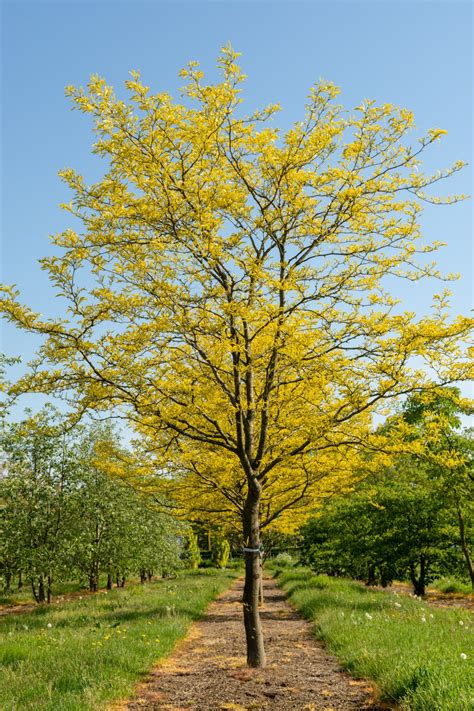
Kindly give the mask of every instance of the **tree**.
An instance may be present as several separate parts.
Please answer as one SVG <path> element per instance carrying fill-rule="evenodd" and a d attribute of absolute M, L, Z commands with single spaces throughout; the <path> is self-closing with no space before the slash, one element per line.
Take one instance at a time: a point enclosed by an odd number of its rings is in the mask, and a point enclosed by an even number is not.
<path fill-rule="evenodd" d="M 106 571 L 111 585 L 113 575 L 123 585 L 127 574 L 134 571 L 148 578 L 155 572 L 170 572 L 181 566 L 180 523 L 150 508 L 150 503 L 120 480 L 115 480 L 102 471 L 104 453 L 120 452 L 118 437 L 110 426 L 93 424 L 88 427 L 66 428 L 62 415 L 49 407 L 20 423 L 4 424 L 1 433 L 0 444 L 4 459 L 4 471 L 0 481 L 1 534 L 0 539 L 0 569 L 8 591 L 13 574 L 30 581 L 36 602 L 50 602 L 54 580 L 86 579 L 91 591 L 98 591 L 100 574 Z"/>
<path fill-rule="evenodd" d="M 103 179 L 91 186 L 71 168 L 60 173 L 74 193 L 67 210 L 82 223 L 82 231 L 67 230 L 52 240 L 64 253 L 42 261 L 55 287 L 68 304 L 68 319 L 46 320 L 18 302 L 18 293 L 6 286 L 1 304 L 4 314 L 20 327 L 47 337 L 32 370 L 14 386 L 12 392 L 38 391 L 65 396 L 79 415 L 91 408 L 126 415 L 148 442 L 151 469 L 187 498 L 187 506 L 239 517 L 247 563 L 243 605 L 249 665 L 264 666 L 265 654 L 258 608 L 261 529 L 294 510 L 305 510 L 323 475 L 337 471 L 327 463 L 327 452 L 344 448 L 348 458 L 370 438 L 371 417 L 407 392 L 432 385 L 427 366 L 443 383 L 466 378 L 470 367 L 464 357 L 464 340 L 471 324 L 467 318 L 448 319 L 445 296 L 436 297 L 434 316 L 416 320 L 413 313 L 399 311 L 386 289 L 388 276 L 416 280 L 439 273 L 423 256 L 417 267 L 416 255 L 432 252 L 438 245 L 420 246 L 419 214 L 422 202 L 439 202 L 427 193 L 429 186 L 459 170 L 463 163 L 429 177 L 420 170 L 420 156 L 445 132 L 434 128 L 413 148 L 406 141 L 414 120 L 410 111 L 366 101 L 349 114 L 334 102 L 339 90 L 325 81 L 311 89 L 303 120 L 281 135 L 272 123 L 277 105 L 244 116 L 240 106 L 243 75 L 229 46 L 217 60 L 223 76 L 219 83 L 206 85 L 196 62 L 181 72 L 186 82 L 181 103 L 164 93 L 152 94 L 135 72 L 127 83 L 130 102 L 120 100 L 102 78 L 92 77 L 86 90 L 67 89 L 75 107 L 93 117 L 97 139 L 93 150 L 109 163 Z"/>
<path fill-rule="evenodd" d="M 424 595 L 427 584 L 440 575 L 451 573 L 459 568 L 459 553 L 456 548 L 456 528 L 452 521 L 452 509 L 434 487 L 428 469 L 408 458 L 400 458 L 396 466 L 365 479 L 351 494 L 326 501 L 321 507 L 316 517 L 312 518 L 302 530 L 303 536 L 302 546 L 303 560 L 318 572 L 349 576 L 364 580 L 369 584 L 387 584 L 395 578 L 411 580 L 416 595 Z"/>
<path fill-rule="evenodd" d="M 39 602 L 50 601 L 54 577 L 62 577 L 70 565 L 68 561 L 71 555 L 71 513 L 69 502 L 76 476 L 77 462 L 71 447 L 71 435 L 62 429 L 56 418 L 57 413 L 51 408 L 45 408 L 41 413 L 18 424 L 5 425 L 0 434 L 0 446 L 4 459 L 5 471 L 0 481 L 0 498 L 2 510 L 2 543 L 0 547 L 0 564 L 8 584 L 12 574 L 23 575 L 29 580 L 35 599 Z"/>
<path fill-rule="evenodd" d="M 198 542 L 198 538 L 195 532 L 191 528 L 187 531 L 186 540 L 184 554 L 184 559 L 187 566 L 194 570 L 198 568 L 202 560 L 201 556 Z"/>
<path fill-rule="evenodd" d="M 212 560 L 215 566 L 222 569 L 225 568 L 228 562 L 230 553 L 230 544 L 228 540 L 220 535 L 215 535 L 212 545 Z"/>
<path fill-rule="evenodd" d="M 458 522 L 459 539 L 473 589 L 474 589 L 474 567 L 471 541 L 474 535 L 472 523 L 474 519 L 474 443 L 471 430 L 462 433 L 460 415 L 471 415 L 474 410 L 472 401 L 461 398 L 459 389 L 451 387 L 428 393 L 412 395 L 405 404 L 402 417 L 414 427 L 409 436 L 410 441 L 419 444 L 418 458 L 428 464 L 433 488 L 445 501 L 450 503 Z"/>

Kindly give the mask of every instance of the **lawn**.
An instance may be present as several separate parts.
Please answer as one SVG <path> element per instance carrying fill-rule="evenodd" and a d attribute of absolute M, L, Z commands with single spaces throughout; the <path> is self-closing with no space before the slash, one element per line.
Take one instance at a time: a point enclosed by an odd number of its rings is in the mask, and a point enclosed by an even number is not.
<path fill-rule="evenodd" d="M 13 614 L 0 618 L 0 709 L 7 711 L 84 711 L 105 708 L 108 702 L 129 696 L 134 686 L 159 658 L 169 654 L 178 640 L 184 636 L 191 622 L 201 615 L 211 600 L 228 587 L 236 576 L 236 572 L 206 570 L 181 574 L 176 578 L 99 593 L 52 606 L 41 605 L 33 613 Z"/>
<path fill-rule="evenodd" d="M 467 610 L 435 607 L 403 595 L 372 591 L 357 582 L 313 574 L 307 569 L 287 569 L 278 573 L 278 580 L 298 610 L 314 623 L 315 633 L 339 659 L 342 665 L 354 675 L 374 679 L 384 700 L 398 703 L 401 709 L 413 711 L 472 711 L 474 707 L 474 617 Z"/>

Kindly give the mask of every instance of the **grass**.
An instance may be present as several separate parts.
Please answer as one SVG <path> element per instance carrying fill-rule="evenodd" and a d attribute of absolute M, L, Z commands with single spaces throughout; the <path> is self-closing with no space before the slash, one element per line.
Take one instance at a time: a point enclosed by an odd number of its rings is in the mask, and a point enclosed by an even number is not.
<path fill-rule="evenodd" d="M 286 569 L 277 574 L 279 582 L 287 592 L 291 600 L 304 616 L 313 621 L 316 634 L 338 658 L 344 667 L 354 675 L 374 679 L 384 700 L 397 702 L 401 708 L 413 711 L 472 711 L 474 707 L 474 676 L 472 672 L 474 657 L 474 618 L 468 611 L 457 608 L 437 608 L 406 596 L 368 590 L 365 586 L 353 581 L 314 575 L 307 569 Z"/>
<path fill-rule="evenodd" d="M 473 593 L 473 589 L 470 583 L 461 581 L 455 578 L 444 577 L 434 581 L 430 584 L 429 589 L 445 593 L 456 593 L 464 595 L 468 595 Z"/>
<path fill-rule="evenodd" d="M 158 659 L 169 654 L 178 640 L 184 636 L 190 623 L 201 615 L 210 601 L 229 586 L 236 574 L 228 571 L 207 570 L 183 573 L 177 578 L 105 592 L 50 607 L 42 605 L 32 613 L 14 614 L 0 618 L 0 708 L 5 711 L 90 711 L 106 707 L 108 702 L 131 696 L 134 686 L 149 670 Z"/>
<path fill-rule="evenodd" d="M 29 582 L 25 581 L 22 591 L 18 591 L 15 587 L 17 581 L 13 581 L 12 590 L 8 593 L 4 591 L 0 591 L 0 605 L 9 605 L 26 604 L 35 602 Z M 53 598 L 57 596 L 88 591 L 88 587 L 78 582 L 61 582 L 55 583 L 52 590 Z M 104 588 L 106 584 L 106 577 L 102 577 L 99 585 Z"/>

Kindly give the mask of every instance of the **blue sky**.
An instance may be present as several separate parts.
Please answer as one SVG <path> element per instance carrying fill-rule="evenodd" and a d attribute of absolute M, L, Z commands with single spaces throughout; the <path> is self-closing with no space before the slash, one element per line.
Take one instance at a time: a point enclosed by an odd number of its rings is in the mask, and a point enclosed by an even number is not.
<path fill-rule="evenodd" d="M 119 88 L 132 68 L 140 70 L 144 81 L 156 91 L 166 90 L 176 96 L 183 81 L 176 74 L 190 59 L 198 59 L 211 78 L 215 75 L 215 60 L 221 46 L 230 41 L 241 54 L 241 65 L 248 76 L 244 96 L 249 109 L 279 101 L 283 109 L 277 120 L 283 127 L 300 118 L 309 87 L 322 76 L 342 87 L 341 101 L 350 109 L 366 98 L 402 105 L 414 111 L 418 128 L 413 139 L 431 127 L 448 129 L 449 135 L 431 151 L 428 167 L 441 169 L 458 159 L 472 160 L 472 3 L 453 0 L 352 2 L 241 0 L 150 2 L 123 0 L 96 2 L 26 2 L 18 1 L 2 3 L 2 149 L 1 178 L 2 282 L 17 284 L 25 301 L 46 315 L 57 312 L 58 305 L 37 260 L 52 252 L 47 237 L 71 224 L 58 205 L 71 197 L 56 175 L 60 168 L 71 165 L 92 181 L 101 174 L 101 164 L 90 154 L 91 134 L 88 118 L 71 110 L 63 90 L 67 84 L 84 85 L 91 73 L 98 73 Z M 449 242 L 438 258 L 442 270 L 460 272 L 462 280 L 453 285 L 453 312 L 466 312 L 472 306 L 472 208 L 469 202 L 454 206 L 428 208 L 422 222 L 427 238 Z M 30 359 L 39 341 L 3 324 L 1 351 Z M 418 284 L 415 288 L 399 287 L 410 309 L 423 313 L 438 286 Z M 447 192 L 472 192 L 470 167 L 442 187 Z"/>

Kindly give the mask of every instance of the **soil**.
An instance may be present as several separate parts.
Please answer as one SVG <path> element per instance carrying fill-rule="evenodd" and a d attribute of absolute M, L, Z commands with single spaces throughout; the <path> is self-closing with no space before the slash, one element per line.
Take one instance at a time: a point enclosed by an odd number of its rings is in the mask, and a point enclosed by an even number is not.
<path fill-rule="evenodd" d="M 157 666 L 140 686 L 134 699 L 112 707 L 111 711 L 138 711 L 159 709 L 163 711 L 183 711 L 188 708 L 197 711 L 242 711 L 271 709 L 277 711 L 344 711 L 380 710 L 397 708 L 377 702 L 375 690 L 368 681 L 354 679 L 342 670 L 336 661 L 313 636 L 310 623 L 301 618 L 272 579 L 265 579 L 265 602 L 261 612 L 267 653 L 267 666 L 263 669 L 251 669 L 246 666 L 241 598 L 244 584 L 240 579 L 223 595 L 211 604 L 205 617 L 194 625 L 186 639 L 178 645 L 173 654 Z"/>

